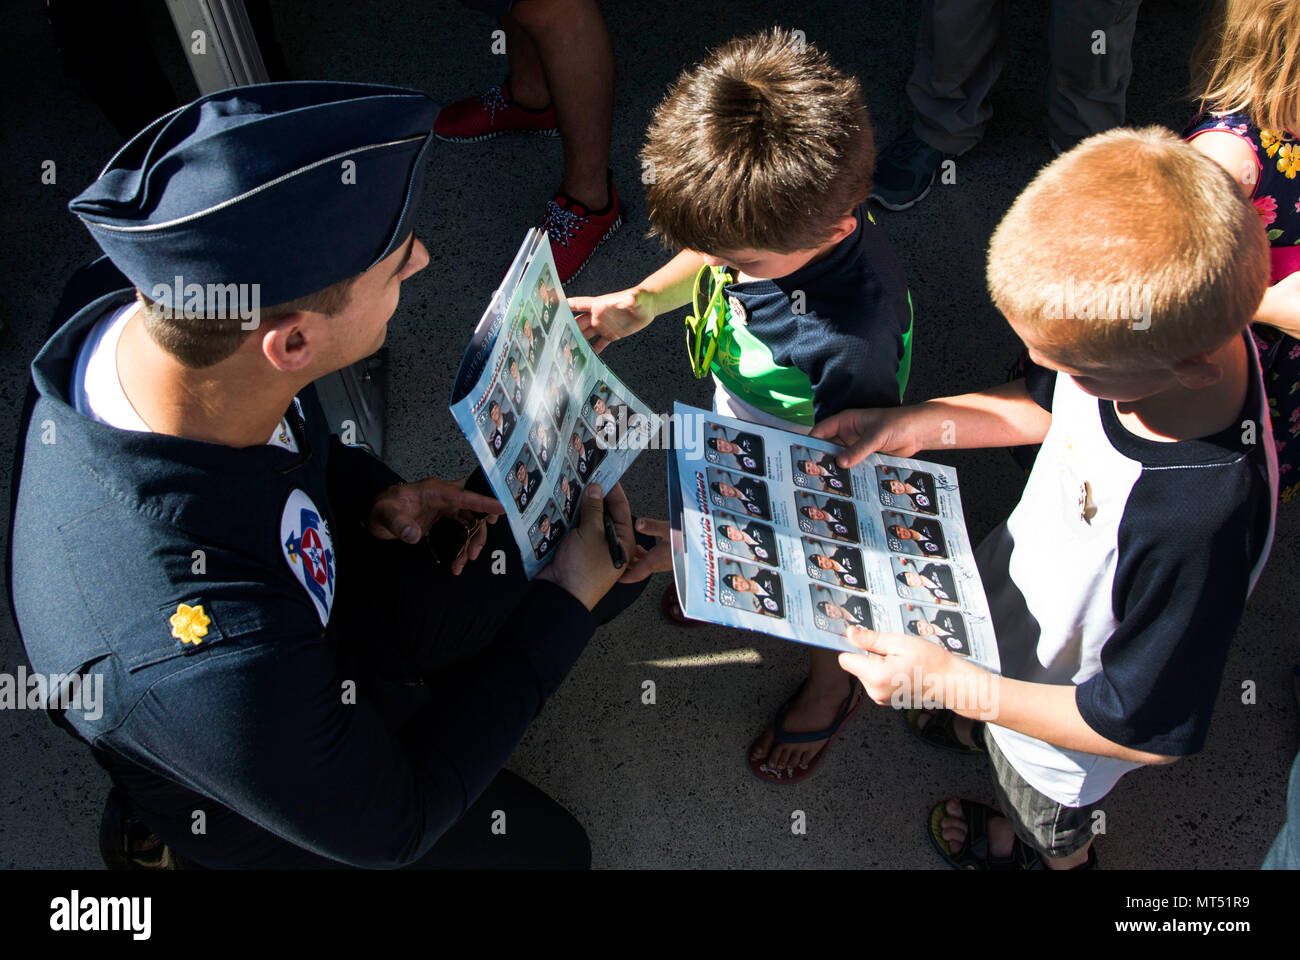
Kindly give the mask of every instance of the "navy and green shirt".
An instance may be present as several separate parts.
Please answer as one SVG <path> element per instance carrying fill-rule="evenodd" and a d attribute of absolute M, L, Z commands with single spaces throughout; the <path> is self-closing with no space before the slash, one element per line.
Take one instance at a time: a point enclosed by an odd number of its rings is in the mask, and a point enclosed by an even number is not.
<path fill-rule="evenodd" d="M 894 406 L 900 404 L 910 371 L 912 310 L 904 272 L 881 227 L 876 224 L 864 204 L 855 211 L 858 226 L 827 257 L 780 278 L 730 283 L 725 288 L 728 316 L 711 370 L 721 386 L 733 396 L 769 415 L 806 427 L 846 408 Z"/>

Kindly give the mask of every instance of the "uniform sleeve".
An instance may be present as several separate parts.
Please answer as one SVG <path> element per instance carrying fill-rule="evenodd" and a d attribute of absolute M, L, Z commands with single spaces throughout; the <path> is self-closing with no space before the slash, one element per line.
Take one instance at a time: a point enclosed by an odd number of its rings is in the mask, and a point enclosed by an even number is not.
<path fill-rule="evenodd" d="M 331 503 L 339 513 L 349 516 L 367 517 L 372 503 L 379 494 L 390 486 L 404 482 L 402 477 L 364 448 L 345 444 L 335 435 L 330 435 L 329 442 L 327 480 Z"/>
<path fill-rule="evenodd" d="M 593 633 L 592 617 L 578 601 L 553 583 L 536 582 L 491 645 L 478 656 L 439 673 L 430 689 L 430 703 L 394 734 L 386 728 L 374 704 L 361 694 L 347 704 L 335 661 L 319 634 L 269 637 L 255 645 L 220 651 L 154 684 L 128 717 L 129 733 L 145 751 L 168 758 L 171 775 L 291 843 L 329 858 L 360 867 L 398 867 L 418 860 L 463 813 L 501 769 L 548 696 L 557 689 Z"/>
<path fill-rule="evenodd" d="M 1113 587 L 1113 611 L 1119 625 L 1100 651 L 1100 671 L 1076 688 L 1076 703 L 1084 720 L 1099 734 L 1123 746 L 1167 756 L 1189 755 L 1201 750 L 1222 678 L 1228 648 L 1238 626 L 1250 588 L 1251 572 L 1266 549 L 1269 512 L 1268 496 L 1246 476 L 1246 467 L 1195 467 L 1144 472 L 1134 486 L 1118 531 L 1119 557 Z"/>

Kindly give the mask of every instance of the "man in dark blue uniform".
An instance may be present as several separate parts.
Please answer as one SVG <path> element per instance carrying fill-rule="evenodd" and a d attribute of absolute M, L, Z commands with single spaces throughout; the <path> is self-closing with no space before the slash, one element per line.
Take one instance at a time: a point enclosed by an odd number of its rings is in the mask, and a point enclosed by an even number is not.
<path fill-rule="evenodd" d="M 561 807 L 502 767 L 543 703 L 563 680 L 598 625 L 629 602 L 639 585 L 619 585 L 602 532 L 606 509 L 632 556 L 631 514 L 621 489 L 589 490 L 580 514 L 585 536 L 569 538 L 531 584 L 505 524 L 491 524 L 503 506 L 459 483 L 430 478 L 407 484 L 378 460 L 332 435 L 310 383 L 379 349 L 404 281 L 429 262 L 412 228 L 436 106 L 418 91 L 362 84 L 312 82 L 236 88 L 208 96 L 161 118 L 130 141 L 71 206 L 108 256 L 74 278 L 58 314 L 65 321 L 35 358 L 16 493 L 10 564 L 13 608 L 34 670 L 103 684 L 97 712 L 52 703 L 50 717 L 90 745 L 130 810 L 184 862 L 207 867 L 583 866 L 590 859 L 584 831 Z M 506 574 L 474 561 L 483 549 L 506 551 Z"/>

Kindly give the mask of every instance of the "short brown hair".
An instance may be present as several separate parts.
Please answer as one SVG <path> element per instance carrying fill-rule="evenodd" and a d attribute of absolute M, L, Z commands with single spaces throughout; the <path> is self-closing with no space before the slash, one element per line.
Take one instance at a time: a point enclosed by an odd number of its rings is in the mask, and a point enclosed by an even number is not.
<path fill-rule="evenodd" d="M 812 248 L 824 242 L 836 222 L 868 198 L 875 161 L 874 139 L 858 79 L 836 69 L 825 54 L 789 30 L 777 28 L 729 42 L 679 77 L 655 111 L 642 152 L 651 232 L 678 247 L 706 252 L 749 249 L 785 253 Z"/>
<path fill-rule="evenodd" d="M 1220 346 L 1252 320 L 1267 286 L 1269 265 L 1267 241 L 1259 217 L 1225 169 L 1162 127 L 1116 129 L 1088 138 L 1044 168 L 1018 197 L 993 234 L 988 254 L 988 285 L 996 306 L 1016 326 L 1031 331 L 1062 362 L 1078 361 L 1123 369 L 1169 365 Z"/>
<path fill-rule="evenodd" d="M 240 316 L 188 316 L 180 312 L 178 303 L 176 316 L 137 288 L 136 295 L 143 308 L 142 313 L 145 328 L 155 342 L 189 368 L 202 368 L 211 366 L 232 356 L 255 329 L 244 329 Z M 312 312 L 328 315 L 339 313 L 348 306 L 355 277 L 351 277 L 323 289 L 274 306 L 260 309 L 258 323 L 274 321 L 295 312 Z"/>

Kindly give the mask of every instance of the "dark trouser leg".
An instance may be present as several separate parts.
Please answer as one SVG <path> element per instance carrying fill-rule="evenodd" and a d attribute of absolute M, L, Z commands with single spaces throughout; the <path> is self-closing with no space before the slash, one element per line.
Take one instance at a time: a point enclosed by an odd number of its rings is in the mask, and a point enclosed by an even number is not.
<path fill-rule="evenodd" d="M 906 89 L 915 110 L 914 134 L 932 147 L 946 153 L 961 154 L 979 142 L 993 113 L 987 98 L 1003 67 L 1006 45 L 1001 32 L 1006 0 L 929 0 L 923 7 L 916 48 L 914 69 Z"/>
<path fill-rule="evenodd" d="M 406 868 L 416 870 L 442 869 L 583 870 L 591 868 L 591 850 L 586 831 L 573 815 L 537 787 L 515 774 L 503 769 L 455 826 L 448 830 L 422 859 Z"/>
<path fill-rule="evenodd" d="M 1080 140 L 1124 123 L 1127 90 L 1132 70 L 1131 48 L 1141 0 L 1053 0 L 1050 8 L 1048 34 L 1051 60 L 1046 87 L 1049 136 L 1058 147 L 1066 151 Z"/>

